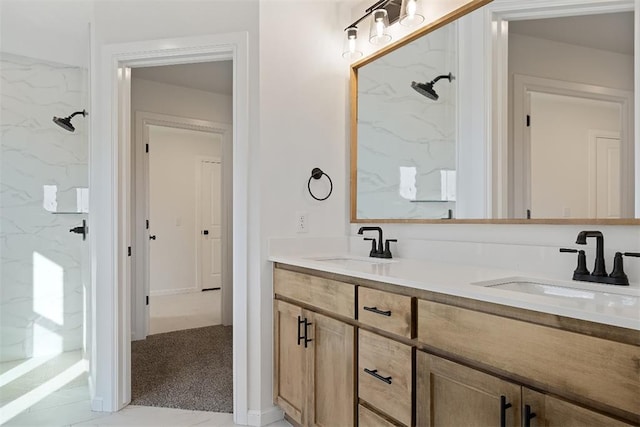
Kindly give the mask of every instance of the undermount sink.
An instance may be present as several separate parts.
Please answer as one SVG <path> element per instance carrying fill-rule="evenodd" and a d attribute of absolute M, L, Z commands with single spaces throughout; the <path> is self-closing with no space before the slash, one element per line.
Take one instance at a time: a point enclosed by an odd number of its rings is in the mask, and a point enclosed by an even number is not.
<path fill-rule="evenodd" d="M 353 265 L 367 265 L 386 264 L 396 262 L 395 260 L 389 259 L 366 257 L 347 255 L 338 255 L 336 256 L 326 256 L 312 257 L 306 258 L 310 260 L 325 262 L 344 266 Z"/>
<path fill-rule="evenodd" d="M 546 296 L 588 302 L 609 307 L 632 308 L 640 308 L 640 292 L 636 289 L 610 285 L 600 285 L 583 282 L 571 282 L 551 281 L 518 277 L 512 277 L 482 282 L 472 283 L 474 285 L 510 291 L 520 292 L 532 295 Z"/>

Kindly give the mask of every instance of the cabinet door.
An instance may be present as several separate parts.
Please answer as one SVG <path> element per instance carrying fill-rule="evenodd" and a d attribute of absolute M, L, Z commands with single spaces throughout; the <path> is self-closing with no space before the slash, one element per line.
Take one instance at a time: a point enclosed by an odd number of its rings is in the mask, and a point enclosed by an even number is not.
<path fill-rule="evenodd" d="M 299 332 L 304 335 L 304 324 L 299 324 L 299 320 L 303 318 L 303 311 L 300 307 L 275 299 L 274 304 L 274 403 L 281 407 L 296 423 L 303 424 L 304 408 L 306 393 L 306 364 L 304 342 L 298 343 Z"/>
<path fill-rule="evenodd" d="M 314 426 L 338 426 L 345 427 L 355 425 L 355 380 L 354 365 L 355 351 L 354 347 L 355 337 L 354 327 L 337 320 L 316 313 L 305 311 L 305 315 L 311 324 L 307 333 L 308 338 L 312 339 L 307 350 L 309 359 L 309 383 L 310 389 L 308 405 L 309 425 Z"/>
<path fill-rule="evenodd" d="M 536 392 L 523 387 L 523 410 L 526 416 L 526 406 L 529 406 L 530 410 L 535 416 L 530 418 L 529 423 L 525 418 L 524 425 L 534 427 L 582 427 L 586 426 L 593 427 L 627 427 L 631 425 L 622 422 L 607 416 L 553 397 Z"/>
<path fill-rule="evenodd" d="M 481 426 L 519 426 L 521 422 L 520 411 L 521 397 L 521 387 L 481 372 L 420 351 L 417 351 L 417 425 L 438 427 Z"/>

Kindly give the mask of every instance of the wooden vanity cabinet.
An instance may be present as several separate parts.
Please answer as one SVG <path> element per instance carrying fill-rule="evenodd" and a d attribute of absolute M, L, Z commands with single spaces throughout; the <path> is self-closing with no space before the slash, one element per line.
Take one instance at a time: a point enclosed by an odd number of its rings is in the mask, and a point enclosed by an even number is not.
<path fill-rule="evenodd" d="M 282 408 L 295 423 L 305 426 L 353 426 L 355 422 L 355 326 L 277 298 L 274 302 L 274 402 Z M 302 298 L 308 298 L 309 294 L 298 290 L 290 281 L 292 276 L 285 274 L 287 278 L 285 292 L 290 289 Z M 317 301 L 326 306 L 332 306 L 332 301 L 337 303 L 338 310 L 345 306 L 342 301 L 334 301 L 334 297 L 325 295 Z M 338 294 L 348 296 L 348 287 L 354 287 L 344 283 L 346 291 Z M 329 283 L 330 291 L 337 282 Z M 312 276 L 306 276 L 307 283 Z M 278 288 L 283 289 L 281 281 Z"/>
<path fill-rule="evenodd" d="M 551 396 L 534 391 L 530 389 L 442 358 L 419 351 L 417 355 L 417 425 L 427 427 L 434 426 L 482 426 L 495 425 L 533 427 L 598 427 L 629 427 L 630 425 L 613 418 Z"/>

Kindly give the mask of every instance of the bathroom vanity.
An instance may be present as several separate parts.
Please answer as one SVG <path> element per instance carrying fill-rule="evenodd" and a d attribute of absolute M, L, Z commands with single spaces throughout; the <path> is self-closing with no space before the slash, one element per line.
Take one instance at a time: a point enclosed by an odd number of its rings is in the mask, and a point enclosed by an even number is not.
<path fill-rule="evenodd" d="M 552 283 L 516 277 L 516 272 L 414 260 L 373 260 L 347 256 L 330 258 L 272 257 L 274 272 L 274 402 L 282 408 L 291 422 L 300 425 L 349 426 L 381 426 L 500 425 L 505 426 L 640 425 L 640 295 L 637 285 L 620 291 L 609 286 L 556 281 Z"/>

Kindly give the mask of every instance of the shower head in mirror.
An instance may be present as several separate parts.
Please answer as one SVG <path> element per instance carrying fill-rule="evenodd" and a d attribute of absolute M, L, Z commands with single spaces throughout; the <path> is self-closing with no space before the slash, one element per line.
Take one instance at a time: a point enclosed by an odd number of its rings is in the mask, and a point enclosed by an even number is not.
<path fill-rule="evenodd" d="M 420 83 L 413 81 L 410 86 L 419 93 L 428 98 L 435 101 L 438 100 L 439 96 L 435 91 L 433 87 L 435 83 L 441 79 L 447 79 L 451 82 L 455 77 L 450 73 L 447 75 L 442 75 L 438 76 L 430 82 L 426 83 Z"/>
<path fill-rule="evenodd" d="M 75 127 L 72 125 L 71 120 L 75 115 L 82 114 L 84 117 L 88 114 L 85 109 L 81 111 L 75 112 L 71 115 L 67 117 L 63 118 L 61 118 L 54 116 L 52 121 L 64 129 L 68 131 L 73 132 L 75 131 Z"/>

